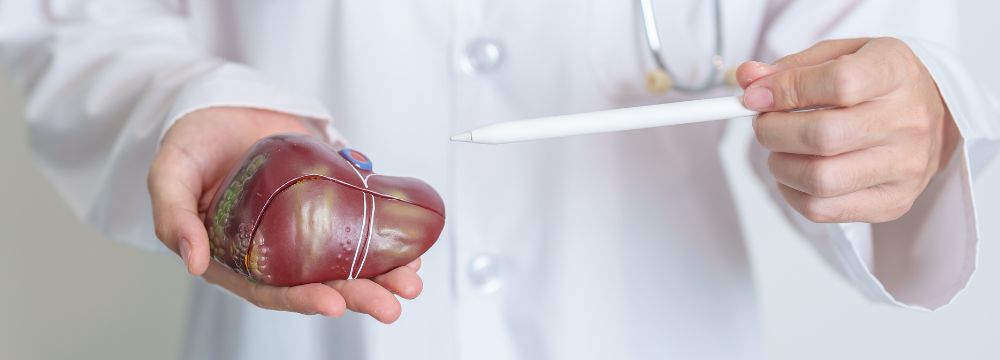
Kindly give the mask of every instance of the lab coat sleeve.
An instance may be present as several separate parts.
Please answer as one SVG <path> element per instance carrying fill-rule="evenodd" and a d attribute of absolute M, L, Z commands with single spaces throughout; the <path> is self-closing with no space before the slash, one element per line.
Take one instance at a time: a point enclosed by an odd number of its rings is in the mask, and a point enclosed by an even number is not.
<path fill-rule="evenodd" d="M 189 32 L 182 5 L 167 0 L 96 0 L 92 1 L 0 0 L 0 59 L 14 85 L 24 92 L 31 153 L 39 167 L 78 216 L 98 228 L 110 238 L 152 250 L 166 249 L 154 237 L 150 202 L 146 187 L 146 174 L 162 136 L 177 118 L 198 109 L 219 106 L 253 107 L 297 115 L 334 136 L 327 111 L 319 104 L 282 88 L 248 67 L 211 56 Z"/>
<path fill-rule="evenodd" d="M 777 14 L 764 38 L 759 55 L 767 61 L 806 48 L 817 40 L 866 36 L 893 36 L 903 39 L 913 50 L 933 76 L 963 138 L 948 165 L 935 176 L 907 214 L 895 221 L 874 225 L 864 223 L 820 224 L 812 223 L 791 209 L 781 198 L 774 186 L 770 186 L 772 197 L 781 204 L 785 213 L 832 267 L 871 300 L 910 308 L 932 310 L 948 304 L 967 284 L 976 266 L 978 239 L 972 180 L 1000 149 L 1000 105 L 963 70 L 952 49 L 942 44 L 957 45 L 956 11 L 954 2 L 932 1 L 837 1 L 827 2 L 799 1 L 789 4 Z M 754 142 L 751 154 L 754 170 L 769 184 L 775 183 L 766 166 L 767 152 Z M 790 32 L 790 26 L 798 26 L 797 30 Z M 811 23 L 815 28 L 802 28 Z"/>

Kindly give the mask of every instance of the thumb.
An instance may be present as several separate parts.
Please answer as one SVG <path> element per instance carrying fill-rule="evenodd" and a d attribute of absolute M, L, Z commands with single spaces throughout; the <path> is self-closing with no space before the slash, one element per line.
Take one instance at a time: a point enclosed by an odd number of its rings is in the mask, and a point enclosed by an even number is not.
<path fill-rule="evenodd" d="M 830 104 L 831 98 L 837 95 L 836 90 L 829 86 L 831 76 L 835 71 L 833 62 L 840 57 L 857 52 L 870 39 L 843 39 L 822 41 L 803 51 L 786 56 L 776 61 L 774 65 L 753 65 L 760 63 L 750 62 L 742 64 L 737 74 L 742 86 L 746 89 L 743 100 L 746 107 L 759 111 L 776 111 L 797 109 Z"/>
<path fill-rule="evenodd" d="M 196 173 L 197 168 L 191 165 L 183 154 L 165 146 L 154 161 L 148 176 L 148 185 L 152 203 L 154 223 L 157 237 L 169 248 L 181 256 L 188 271 L 194 275 L 200 275 L 206 271 L 209 264 L 208 234 L 197 210 L 197 200 L 199 196 L 194 189 L 201 189 L 199 178 Z"/>

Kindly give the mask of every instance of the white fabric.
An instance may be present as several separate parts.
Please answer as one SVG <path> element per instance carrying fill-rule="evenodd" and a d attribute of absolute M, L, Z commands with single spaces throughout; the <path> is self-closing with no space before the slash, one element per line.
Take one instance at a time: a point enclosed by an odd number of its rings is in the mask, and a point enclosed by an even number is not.
<path fill-rule="evenodd" d="M 759 359 L 764 357 L 757 305 L 738 221 L 716 149 L 726 126 L 721 122 L 499 146 L 448 143 L 449 135 L 492 122 L 686 99 L 679 93 L 657 96 L 644 92 L 642 73 L 652 64 L 640 34 L 635 2 L 618 0 L 563 0 L 500 2 L 483 0 L 335 1 L 0 0 L 0 58 L 25 92 L 32 149 L 38 163 L 77 214 L 115 239 L 151 249 L 163 249 L 153 234 L 144 176 L 161 135 L 177 117 L 199 108 L 228 105 L 273 109 L 324 122 L 374 159 L 377 171 L 423 178 L 443 193 L 449 213 L 444 236 L 424 258 L 424 295 L 405 304 L 402 319 L 389 327 L 357 314 L 331 319 L 260 310 L 218 289 L 197 282 L 185 357 L 199 359 L 426 359 L 595 358 Z M 941 1 L 746 1 L 724 1 L 725 57 L 729 67 L 750 59 L 772 60 L 824 38 L 870 35 L 904 36 L 935 77 L 965 140 L 947 170 L 937 176 L 911 212 L 898 221 L 876 226 L 864 224 L 816 225 L 788 212 L 825 260 L 872 300 L 931 310 L 949 302 L 966 284 L 974 267 L 977 238 L 971 179 L 998 150 L 1000 110 L 942 45 L 956 45 L 954 4 Z M 667 62 L 686 81 L 706 72 L 713 46 L 712 2 L 678 0 L 654 2 Z M 502 287 L 485 294 L 470 280 L 469 259 L 481 254 L 494 255 L 500 265 Z M 463 64 L 467 44 L 482 38 L 500 44 L 501 64 L 485 74 Z M 733 90 L 717 89 L 691 98 L 724 95 Z M 763 151 L 751 151 L 759 170 Z"/>

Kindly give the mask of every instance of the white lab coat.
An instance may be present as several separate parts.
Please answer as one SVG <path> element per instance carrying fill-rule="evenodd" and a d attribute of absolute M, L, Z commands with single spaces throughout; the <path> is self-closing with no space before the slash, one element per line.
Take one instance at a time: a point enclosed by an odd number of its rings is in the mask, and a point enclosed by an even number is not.
<path fill-rule="evenodd" d="M 492 122 L 720 95 L 734 92 L 726 87 L 695 95 L 651 95 L 644 90 L 642 74 L 652 64 L 639 31 L 635 3 L 622 0 L 489 1 L 485 0 L 363 1 L 0 1 L 0 52 L 13 80 L 25 90 L 32 150 L 38 164 L 78 215 L 114 239 L 150 249 L 164 249 L 153 234 L 144 176 L 163 133 L 177 118 L 196 109 L 224 105 L 273 109 L 321 122 L 373 158 L 376 171 L 422 178 L 440 190 L 448 208 L 447 228 L 436 246 L 424 256 L 424 294 L 405 303 L 402 318 L 390 327 L 355 313 L 336 319 L 262 310 L 197 280 L 185 355 L 197 359 L 538 359 L 757 359 L 764 358 L 757 303 L 740 227 L 718 155 L 718 144 L 726 125 L 721 122 L 497 146 L 449 143 L 448 135 Z M 768 60 L 806 48 L 819 39 L 871 35 L 905 36 L 937 81 L 965 140 L 954 158 L 904 218 L 884 225 L 850 224 L 817 225 L 788 212 L 825 260 L 871 300 L 929 310 L 948 303 L 966 284 L 975 266 L 977 235 L 970 178 L 995 154 L 1000 136 L 999 109 L 962 69 L 948 48 L 956 43 L 954 3 L 942 1 L 724 1 L 725 62 L 730 67 L 750 59 Z M 713 48 L 711 1 L 655 1 L 667 63 L 685 80 L 706 72 Z M 496 44 L 500 57 L 492 57 L 474 44 Z"/>

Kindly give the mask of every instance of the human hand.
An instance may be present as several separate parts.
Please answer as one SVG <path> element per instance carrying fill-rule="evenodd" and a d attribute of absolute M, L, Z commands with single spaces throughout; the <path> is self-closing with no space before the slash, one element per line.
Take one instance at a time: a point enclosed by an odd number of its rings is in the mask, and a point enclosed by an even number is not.
<path fill-rule="evenodd" d="M 802 215 L 814 222 L 886 222 L 899 218 L 907 212 L 935 174 L 946 165 L 960 138 L 960 134 L 929 72 L 903 41 L 891 38 L 825 40 L 802 52 L 784 57 L 772 65 L 753 62 L 744 63 L 737 71 L 737 79 L 746 91 L 743 99 L 746 107 L 763 112 L 753 120 L 757 142 L 771 151 L 767 164 L 785 200 Z M 816 109 L 809 111 L 789 111 L 797 109 Z"/>
<path fill-rule="evenodd" d="M 232 292 L 261 308 L 338 317 L 347 309 L 367 314 L 384 323 L 391 323 L 400 316 L 401 306 L 395 295 L 408 299 L 414 299 L 422 291 L 422 281 L 416 272 L 421 264 L 419 259 L 372 279 L 340 280 L 289 287 L 278 287 L 255 283 L 210 259 L 209 241 L 203 219 L 215 192 L 230 170 L 257 140 L 277 133 L 297 133 L 310 134 L 310 130 L 295 116 L 263 110 L 239 108 L 210 108 L 196 111 L 178 120 L 166 134 L 148 174 L 148 182 L 157 237 L 169 248 L 181 256 L 189 272 Z"/>

